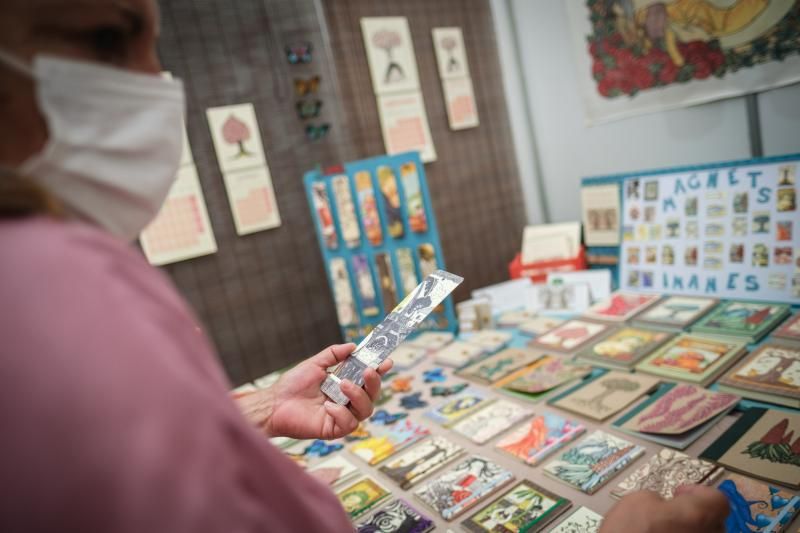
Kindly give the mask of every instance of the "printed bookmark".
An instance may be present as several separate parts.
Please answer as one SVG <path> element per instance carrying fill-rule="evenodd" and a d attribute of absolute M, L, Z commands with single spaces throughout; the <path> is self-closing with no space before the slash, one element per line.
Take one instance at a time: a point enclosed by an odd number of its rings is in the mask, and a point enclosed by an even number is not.
<path fill-rule="evenodd" d="M 402 165 L 400 171 L 405 194 L 405 198 L 408 214 L 409 225 L 412 232 L 419 233 L 425 233 L 428 229 L 427 219 L 424 206 L 419 176 L 416 164 L 411 162 Z"/>
<path fill-rule="evenodd" d="M 353 269 L 356 281 L 357 290 L 360 298 L 362 311 L 365 316 L 375 316 L 379 314 L 380 310 L 378 305 L 373 276 L 366 256 L 362 254 L 353 256 Z"/>
<path fill-rule="evenodd" d="M 332 373 L 327 376 L 321 387 L 323 393 L 340 405 L 346 405 L 349 401 L 340 388 L 341 380 L 348 380 L 361 387 L 364 382 L 363 373 L 366 368 L 377 368 L 408 336 L 416 328 L 422 323 L 433 309 L 441 304 L 448 295 L 463 281 L 462 277 L 440 270 L 427 277 L 367 335 L 348 358 Z"/>
<path fill-rule="evenodd" d="M 321 182 L 317 182 L 312 185 L 312 193 L 313 201 L 317 216 L 319 225 L 326 247 L 330 249 L 336 249 L 338 246 L 338 240 L 330 206 L 330 203 L 325 183 Z"/>
<path fill-rule="evenodd" d="M 404 295 L 409 294 L 418 285 L 419 281 L 416 272 L 411 248 L 400 248 L 396 250 L 396 254 L 402 289 Z"/>
<path fill-rule="evenodd" d="M 358 322 L 357 317 L 357 312 L 353 295 L 352 288 L 345 261 L 343 258 L 334 258 L 330 260 L 330 273 L 333 285 L 334 298 L 339 322 L 342 326 L 355 324 Z"/>
<path fill-rule="evenodd" d="M 368 171 L 360 171 L 355 174 L 356 189 L 362 221 L 366 233 L 366 237 L 373 246 L 379 246 L 383 243 L 383 238 L 379 213 L 370 172 Z"/>
<path fill-rule="evenodd" d="M 419 266 L 421 275 L 425 277 L 437 269 L 436 254 L 434 246 L 430 243 L 425 243 L 420 245 L 419 245 L 417 250 L 419 258 Z"/>
<path fill-rule="evenodd" d="M 390 235 L 394 238 L 398 239 L 404 237 L 404 231 L 400 201 L 400 195 L 397 180 L 393 171 L 389 166 L 382 166 L 377 169 L 380 190 L 382 195 L 384 208 L 387 218 L 387 228 Z"/>
<path fill-rule="evenodd" d="M 397 306 L 397 291 L 391 261 L 391 257 L 386 253 L 378 253 L 375 257 L 381 291 L 381 295 L 383 304 L 384 312 L 388 313 Z"/>
<path fill-rule="evenodd" d="M 354 248 L 359 246 L 361 241 L 360 231 L 350 186 L 349 178 L 345 175 L 334 176 L 332 180 L 333 193 L 338 213 L 339 221 L 342 237 L 348 248 Z"/>

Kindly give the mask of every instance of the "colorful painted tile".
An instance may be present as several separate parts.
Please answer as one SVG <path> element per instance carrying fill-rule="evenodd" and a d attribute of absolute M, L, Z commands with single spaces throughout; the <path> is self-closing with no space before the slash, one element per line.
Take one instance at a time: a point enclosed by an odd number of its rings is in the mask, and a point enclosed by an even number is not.
<path fill-rule="evenodd" d="M 599 341 L 579 352 L 576 356 L 593 364 L 614 368 L 631 368 L 639 361 L 672 337 L 669 333 L 641 328 L 627 327 L 622 327 Z"/>
<path fill-rule="evenodd" d="M 695 335 L 685 334 L 674 339 L 656 351 L 636 366 L 637 371 L 663 377 L 705 385 L 711 382 L 720 374 L 738 357 L 743 353 L 745 346 L 743 342 L 733 339 L 711 338 Z"/>
<path fill-rule="evenodd" d="M 506 430 L 516 423 L 532 414 L 532 409 L 520 405 L 510 401 L 501 399 L 492 403 L 486 407 L 477 411 L 453 424 L 451 429 L 478 444 L 484 444 L 497 435 Z"/>
<path fill-rule="evenodd" d="M 578 422 L 567 419 L 552 413 L 544 413 L 523 424 L 497 442 L 495 447 L 518 458 L 531 465 L 537 465 L 545 458 L 584 433 L 586 428 Z"/>
<path fill-rule="evenodd" d="M 718 382 L 720 389 L 742 394 L 743 396 L 775 403 L 779 403 L 800 408 L 800 345 L 793 347 L 785 345 L 771 343 L 762 345 L 748 356 L 722 378 Z"/>
<path fill-rule="evenodd" d="M 435 525 L 433 521 L 419 512 L 402 499 L 396 499 L 384 506 L 367 519 L 356 524 L 356 532 L 361 533 L 425 533 L 434 529 Z"/>
<path fill-rule="evenodd" d="M 604 420 L 621 411 L 654 388 L 658 385 L 659 379 L 654 377 L 617 371 L 610 371 L 585 383 L 580 384 L 548 401 L 549 404 L 598 421 Z"/>
<path fill-rule="evenodd" d="M 448 426 L 478 409 L 483 407 L 494 401 L 488 394 L 474 387 L 469 387 L 460 393 L 447 400 L 434 409 L 424 415 L 442 425 Z"/>
<path fill-rule="evenodd" d="M 485 532 L 536 532 L 541 531 L 552 521 L 567 510 L 571 505 L 570 501 L 547 490 L 527 480 L 523 480 L 516 484 L 504 494 L 490 504 L 462 522 L 462 527 L 468 531 L 480 533 Z"/>
<path fill-rule="evenodd" d="M 529 365 L 542 358 L 542 354 L 529 349 L 521 348 L 507 348 L 489 357 L 474 363 L 458 371 L 457 374 L 463 377 L 485 384 L 492 384 Z"/>
<path fill-rule="evenodd" d="M 611 493 L 613 497 L 620 498 L 637 491 L 645 490 L 655 492 L 667 499 L 671 499 L 679 486 L 690 484 L 709 484 L 715 480 L 722 470 L 714 464 L 704 460 L 691 457 L 679 451 L 663 448 L 621 482 Z"/>
<path fill-rule="evenodd" d="M 432 509 L 439 513 L 445 520 L 450 520 L 456 517 L 474 505 L 480 500 L 499 490 L 514 479 L 514 475 L 499 465 L 481 457 L 472 456 L 463 461 L 452 469 L 432 480 L 427 482 L 414 491 L 415 496 Z"/>
<path fill-rule="evenodd" d="M 757 408 L 750 408 L 721 436 L 704 451 L 700 454 L 701 458 L 716 462 L 729 469 L 789 486 L 795 489 L 800 488 L 800 412 Z"/>
<path fill-rule="evenodd" d="M 403 449 L 429 435 L 430 431 L 423 426 L 406 418 L 389 425 L 369 425 L 370 436 L 349 445 L 347 449 L 371 465 L 377 464 Z"/>
<path fill-rule="evenodd" d="M 572 352 L 578 350 L 588 343 L 597 339 L 609 330 L 609 326 L 602 324 L 580 320 L 570 320 L 552 330 L 533 340 L 529 346 L 540 348 L 546 350 L 553 350 L 563 352 Z"/>
<path fill-rule="evenodd" d="M 551 530 L 550 533 L 598 533 L 603 520 L 603 516 L 586 507 L 582 506 Z"/>
<path fill-rule="evenodd" d="M 800 497 L 784 489 L 770 485 L 736 474 L 730 474 L 717 488 L 727 496 L 731 511 L 725 523 L 726 533 L 740 533 L 744 532 L 765 533 L 783 533 L 800 510 Z"/>
<path fill-rule="evenodd" d="M 462 454 L 464 450 L 461 446 L 441 436 L 436 436 L 423 441 L 416 446 L 398 455 L 384 465 L 379 470 L 403 488 L 407 489 L 425 477 L 437 471 Z"/>
<path fill-rule="evenodd" d="M 590 307 L 584 314 L 585 317 L 604 321 L 621 322 L 627 321 L 659 300 L 660 296 L 649 294 L 642 294 L 623 291 L 617 291 L 604 300 Z"/>
<path fill-rule="evenodd" d="M 569 485 L 588 494 L 594 493 L 618 473 L 642 454 L 645 449 L 628 441 L 598 430 L 589 435 L 582 441 L 556 459 L 548 463 L 544 467 L 545 474 Z"/>
<path fill-rule="evenodd" d="M 351 518 L 355 518 L 363 514 L 385 499 L 390 496 L 390 492 L 374 480 L 368 477 L 365 477 L 356 481 L 337 492 L 337 496 L 345 510 L 349 514 Z"/>

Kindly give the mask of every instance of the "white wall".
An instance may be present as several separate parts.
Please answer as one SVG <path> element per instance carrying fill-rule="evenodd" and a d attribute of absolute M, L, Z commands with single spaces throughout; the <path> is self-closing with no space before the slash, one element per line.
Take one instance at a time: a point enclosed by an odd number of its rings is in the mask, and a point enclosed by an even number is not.
<path fill-rule="evenodd" d="M 758 96 L 762 135 L 765 155 L 781 155 L 791 153 L 800 153 L 800 84 L 764 92 Z"/>
<path fill-rule="evenodd" d="M 527 102 L 508 94 L 511 115 L 527 114 L 531 124 L 533 148 L 527 147 L 536 159 L 534 173 L 520 168 L 523 181 L 542 179 L 543 199 L 552 222 L 580 219 L 579 185 L 581 177 L 751 157 L 746 108 L 743 97 L 679 110 L 646 115 L 591 127 L 585 126 L 583 103 L 579 92 L 569 23 L 564 2 L 581 0 L 493 0 L 498 31 L 504 20 L 515 28 L 504 28 L 517 39 L 498 38 L 501 54 L 508 69 L 520 70 L 527 90 Z M 769 155 L 800 151 L 800 87 L 796 86 L 768 92 L 760 96 L 765 152 Z M 516 51 L 520 60 L 519 68 L 510 61 Z M 525 153 L 526 147 L 517 145 L 517 152 Z M 537 205 L 537 198 L 529 201 L 528 205 Z M 515 41 L 517 50 L 508 49 Z"/>

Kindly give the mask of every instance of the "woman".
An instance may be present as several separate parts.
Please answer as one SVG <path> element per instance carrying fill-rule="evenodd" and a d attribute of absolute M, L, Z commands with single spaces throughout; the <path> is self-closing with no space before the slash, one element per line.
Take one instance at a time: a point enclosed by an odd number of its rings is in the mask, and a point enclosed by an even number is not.
<path fill-rule="evenodd" d="M 346 358 L 354 345 L 331 346 L 285 374 L 273 388 L 245 398 L 249 423 L 228 396 L 228 385 L 196 321 L 166 278 L 148 265 L 128 244 L 156 213 L 172 181 L 179 160 L 183 95 L 181 83 L 160 78 L 155 46 L 159 17 L 154 0 L 4 0 L 0 20 L 0 179 L 0 334 L 4 355 L 0 372 L 0 476 L 7 488 L 0 502 L 0 531 L 148 532 L 351 531 L 351 525 L 334 495 L 268 444 L 263 435 L 329 439 L 344 436 L 370 415 L 380 388 L 379 374 L 388 370 L 391 362 L 366 372 L 364 389 L 345 382 L 342 387 L 351 402 L 346 408 L 326 400 L 319 390 L 326 368 Z M 678 498 L 669 505 L 649 495 L 621 503 L 607 520 L 607 531 L 627 523 L 626 508 L 665 525 L 687 525 L 674 520 L 686 515 L 698 526 L 718 526 L 719 497 L 704 492 L 694 499 Z"/>

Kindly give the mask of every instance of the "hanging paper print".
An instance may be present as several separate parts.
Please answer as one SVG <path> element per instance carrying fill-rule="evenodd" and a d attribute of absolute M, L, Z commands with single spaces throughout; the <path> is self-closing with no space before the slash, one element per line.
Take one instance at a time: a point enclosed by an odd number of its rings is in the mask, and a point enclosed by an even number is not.
<path fill-rule="evenodd" d="M 361 303 L 362 311 L 365 316 L 377 316 L 379 311 L 372 273 L 365 255 L 355 255 L 353 258 L 353 267 L 356 280 L 356 284 Z"/>
<path fill-rule="evenodd" d="M 354 248 L 360 245 L 360 230 L 351 192 L 349 178 L 345 175 L 339 175 L 332 179 L 333 194 L 335 199 L 342 236 L 348 248 Z"/>
<path fill-rule="evenodd" d="M 380 246 L 383 241 L 380 218 L 371 177 L 369 171 L 360 171 L 355 174 L 356 189 L 362 221 L 367 238 L 373 246 Z"/>
<path fill-rule="evenodd" d="M 320 229 L 326 247 L 330 249 L 336 249 L 339 245 L 330 207 L 330 203 L 325 183 L 319 182 L 312 185 L 312 191 L 313 203 L 315 208 Z"/>
<path fill-rule="evenodd" d="M 417 277 L 412 254 L 412 250 L 408 248 L 401 248 L 396 251 L 399 272 L 404 295 L 406 295 L 413 291 L 415 287 L 419 284 L 419 280 Z"/>
<path fill-rule="evenodd" d="M 438 268 L 436 258 L 436 254 L 434 246 L 429 243 L 424 243 L 418 247 L 419 263 L 420 273 L 423 278 L 430 274 Z"/>
<path fill-rule="evenodd" d="M 398 302 L 397 297 L 397 293 L 390 256 L 386 253 L 380 253 L 375 255 L 375 261 L 377 266 L 384 312 L 388 314 L 396 307 Z"/>
<path fill-rule="evenodd" d="M 351 285 L 344 258 L 335 258 L 330 260 L 330 273 L 333 285 L 334 299 L 336 304 L 337 314 L 340 325 L 351 325 L 357 323 L 357 313 Z"/>
<path fill-rule="evenodd" d="M 427 231 L 428 227 L 424 205 L 420 187 L 420 183 L 416 165 L 412 162 L 401 165 L 401 177 L 403 184 L 408 215 L 409 225 L 412 232 L 419 233 L 423 233 Z"/>
<path fill-rule="evenodd" d="M 386 166 L 380 166 L 377 171 L 380 189 L 382 195 L 384 208 L 387 218 L 387 228 L 390 235 L 395 238 L 402 238 L 404 234 L 400 201 L 400 196 L 397 181 L 394 173 L 390 167 Z"/>

